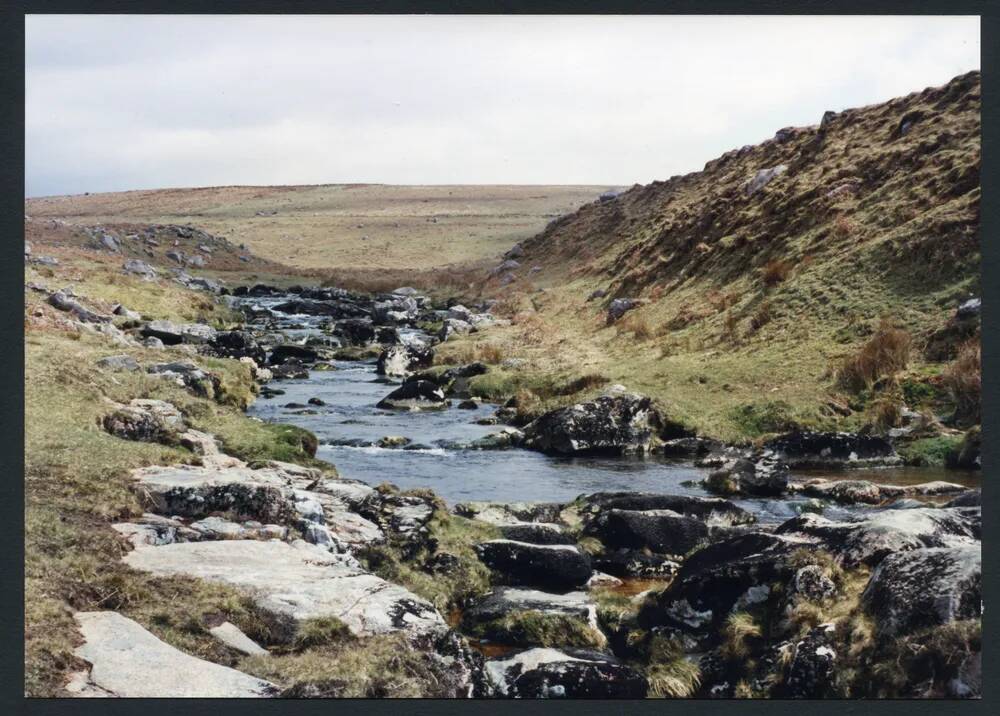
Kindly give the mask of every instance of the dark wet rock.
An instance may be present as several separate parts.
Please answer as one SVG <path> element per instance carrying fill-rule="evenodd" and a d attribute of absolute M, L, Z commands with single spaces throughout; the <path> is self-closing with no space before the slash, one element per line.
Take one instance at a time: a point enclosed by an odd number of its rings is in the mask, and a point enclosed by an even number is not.
<path fill-rule="evenodd" d="M 491 569 L 501 574 L 509 584 L 545 587 L 560 590 L 567 590 L 584 585 L 592 574 L 590 557 L 576 546 L 568 545 L 539 545 L 509 540 L 492 540 L 475 546 L 481 561 Z"/>
<path fill-rule="evenodd" d="M 342 338 L 347 345 L 356 346 L 362 346 L 369 345 L 375 342 L 376 338 L 376 330 L 370 319 L 360 318 L 339 321 L 334 328 L 334 334 Z"/>
<path fill-rule="evenodd" d="M 245 357 L 253 359 L 259 365 L 264 365 L 266 354 L 263 348 L 249 332 L 235 330 L 219 332 L 211 339 L 210 344 L 217 354 L 223 357 L 239 359 Z"/>
<path fill-rule="evenodd" d="M 895 636 L 962 619 L 980 618 L 982 611 L 982 565 L 981 546 L 924 549 L 889 555 L 875 569 L 862 596 L 862 607 L 875 618 L 878 632 L 884 636 Z"/>
<path fill-rule="evenodd" d="M 384 436 L 376 442 L 377 447 L 389 449 L 392 448 L 404 447 L 412 442 L 409 438 L 402 436 Z"/>
<path fill-rule="evenodd" d="M 697 437 L 682 437 L 664 441 L 662 448 L 662 452 L 665 456 L 676 457 L 697 457 L 707 455 L 721 449 L 722 443 L 715 440 Z"/>
<path fill-rule="evenodd" d="M 596 289 L 589 294 L 587 300 L 588 302 L 597 299 L 604 298 L 607 294 L 606 290 L 602 289 Z"/>
<path fill-rule="evenodd" d="M 661 418 L 649 398 L 625 392 L 617 392 L 546 413 L 524 428 L 526 447 L 548 453 L 563 454 L 598 453 L 639 453 L 651 450 L 657 443 L 662 424 Z"/>
<path fill-rule="evenodd" d="M 752 514 L 725 499 L 637 492 L 602 492 L 584 496 L 581 500 L 581 511 L 585 519 L 592 519 L 605 510 L 667 510 L 700 520 L 710 527 L 730 526 L 751 524 L 756 520 Z"/>
<path fill-rule="evenodd" d="M 327 402 L 322 399 L 317 397 L 312 397 L 308 399 L 307 403 L 311 405 L 320 406 L 325 406 Z"/>
<path fill-rule="evenodd" d="M 519 523 L 521 524 L 505 525 L 500 527 L 501 534 L 504 539 L 534 544 L 547 545 L 561 544 L 566 545 L 572 545 L 576 543 L 572 537 L 564 532 L 560 526 L 548 523 Z"/>
<path fill-rule="evenodd" d="M 645 604 L 639 613 L 639 624 L 645 628 L 668 626 L 710 638 L 717 638 L 723 623 L 735 606 L 739 609 L 769 600 L 772 585 L 788 582 L 796 570 L 790 557 L 795 551 L 810 546 L 810 540 L 797 536 L 752 532 L 713 543 L 689 556 L 667 589 Z"/>
<path fill-rule="evenodd" d="M 276 346 L 272 349 L 268 358 L 269 365 L 279 365 L 285 363 L 290 360 L 295 360 L 303 364 L 315 362 L 319 357 L 316 350 L 303 345 L 293 344 L 285 344 Z"/>
<path fill-rule="evenodd" d="M 457 408 L 465 410 L 475 410 L 479 408 L 479 404 L 477 401 L 470 399 L 464 400 L 458 403 Z"/>
<path fill-rule="evenodd" d="M 646 678 L 611 655 L 587 650 L 535 648 L 508 657 L 486 661 L 485 668 L 495 696 L 510 698 L 644 698 L 649 688 Z"/>
<path fill-rule="evenodd" d="M 901 459 L 895 452 L 890 441 L 878 436 L 847 433 L 817 432 L 791 432 L 768 441 L 763 448 L 773 452 L 776 458 L 793 469 L 814 468 L 832 469 L 856 467 L 888 466 L 901 464 Z"/>
<path fill-rule="evenodd" d="M 784 493 L 788 484 L 788 467 L 770 455 L 757 460 L 739 459 L 729 462 L 718 470 L 712 472 L 706 481 L 706 486 L 709 491 L 722 495 L 769 496 L 778 496 Z"/>
<path fill-rule="evenodd" d="M 432 348 L 422 346 L 406 345 L 393 345 L 384 349 L 379 355 L 376 365 L 376 373 L 380 375 L 393 376 L 406 376 L 415 370 L 430 367 L 433 361 L 434 352 Z"/>
<path fill-rule="evenodd" d="M 144 325 L 141 330 L 142 336 L 159 338 L 165 345 L 190 344 L 202 344 L 211 343 L 218 333 L 210 326 L 198 323 L 177 323 L 166 320 L 154 320 Z"/>
<path fill-rule="evenodd" d="M 818 515 L 807 514 L 785 521 L 775 532 L 780 535 L 800 535 L 816 541 L 833 554 L 846 566 L 876 565 L 890 554 L 932 547 L 957 546 L 971 544 L 981 537 L 981 516 L 976 508 L 923 508 L 902 510 L 878 510 L 852 522 L 836 522 Z"/>
<path fill-rule="evenodd" d="M 979 507 L 982 503 L 982 499 L 981 490 L 968 490 L 962 493 L 944 505 L 946 508 L 959 507 Z"/>
<path fill-rule="evenodd" d="M 296 359 L 289 359 L 278 365 L 271 366 L 270 370 L 274 379 L 278 380 L 297 379 L 305 379 L 309 377 L 309 372 L 308 368 Z"/>
<path fill-rule="evenodd" d="M 428 381 L 413 381 L 404 383 L 379 402 L 376 407 L 383 409 L 406 410 L 434 410 L 446 408 L 444 392 L 435 384 Z"/>
<path fill-rule="evenodd" d="M 660 509 L 636 511 L 632 510 L 611 509 L 604 510 L 586 526 L 585 534 L 596 537 L 605 545 L 612 548 L 647 549 L 656 553 L 680 557 L 708 541 L 709 529 L 705 523 L 695 518 L 682 515 L 667 509 Z"/>
<path fill-rule="evenodd" d="M 110 323 L 112 319 L 111 316 L 100 314 L 85 307 L 62 291 L 57 291 L 49 296 L 48 303 L 59 310 L 71 313 L 78 320 L 85 323 Z"/>

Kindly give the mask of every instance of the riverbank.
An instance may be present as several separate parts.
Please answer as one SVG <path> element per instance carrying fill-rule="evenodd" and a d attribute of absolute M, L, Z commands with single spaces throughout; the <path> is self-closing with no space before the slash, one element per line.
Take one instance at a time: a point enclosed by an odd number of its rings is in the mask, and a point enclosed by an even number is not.
<path fill-rule="evenodd" d="M 84 273 L 66 256 L 59 265 L 29 263 L 26 308 L 27 673 L 31 695 L 115 692 L 138 688 L 169 690 L 173 684 L 123 669 L 106 635 L 132 634 L 148 655 L 164 653 L 197 673 L 196 657 L 230 669 L 202 683 L 203 695 L 374 696 L 912 695 L 920 681 L 874 668 L 897 660 L 907 640 L 943 641 L 970 654 L 935 671 L 934 689 L 969 688 L 978 617 L 966 601 L 931 620 L 906 581 L 876 578 L 886 553 L 858 550 L 874 533 L 891 535 L 891 551 L 939 561 L 909 567 L 940 588 L 976 588 L 973 552 L 978 555 L 978 507 L 970 506 L 977 494 L 960 486 L 901 488 L 860 483 L 843 490 L 789 471 L 784 486 L 769 496 L 751 495 L 766 454 L 733 454 L 722 445 L 679 463 L 666 461 L 665 448 L 681 449 L 662 418 L 615 389 L 609 403 L 591 402 L 611 386 L 567 393 L 584 410 L 623 410 L 630 417 L 608 434 L 602 424 L 548 420 L 545 432 L 502 425 L 518 413 L 514 406 L 460 409 L 496 365 L 423 367 L 427 329 L 443 330 L 449 309 L 411 291 L 371 297 L 317 288 L 228 290 L 234 297 L 186 287 L 168 273 L 147 278 L 122 270 L 123 259 L 103 256 Z M 337 467 L 316 458 L 366 450 L 388 458 L 485 460 L 473 471 L 502 484 L 528 464 L 573 476 L 563 499 L 521 504 L 470 490 L 468 500 L 441 500 L 405 462 L 374 466 L 368 484 L 351 479 L 362 463 L 339 458 Z M 829 678 L 804 685 L 796 674 L 816 672 L 800 642 L 806 638 L 852 656 L 827 668 Z M 502 328 L 503 318 L 470 309 L 467 323 L 485 336 Z M 858 636 L 887 609 L 894 615 L 893 634 Z M 708 477 L 726 468 L 730 499 L 709 496 Z M 616 473 L 624 485 L 646 474 L 642 489 L 595 489 Z M 583 448 L 578 456 L 552 453 L 561 436 Z M 787 515 L 764 520 L 763 503 L 788 505 Z M 818 582 L 820 590 L 793 597 L 789 584 Z M 383 377 L 356 356 L 382 354 Z M 334 440 L 383 441 L 396 447 L 333 445 Z M 763 547 L 774 567 L 763 572 L 752 554 Z M 406 474 L 411 490 L 379 485 Z M 275 311 L 293 300 L 311 313 Z M 471 448 L 491 433 L 508 436 L 502 441 Z M 830 617 L 841 631 L 814 633 Z M 588 469 L 602 475 L 593 483 L 576 481 Z M 675 467 L 691 480 L 663 480 Z M 776 648 L 787 655 L 776 661 L 763 658 Z M 134 621 L 134 627 L 113 620 L 107 611 Z M 431 448 L 406 451 L 405 439 Z M 725 593 L 732 605 L 704 600 Z M 905 663 L 920 678 L 928 666 Z M 796 613 L 780 624 L 767 615 Z"/>

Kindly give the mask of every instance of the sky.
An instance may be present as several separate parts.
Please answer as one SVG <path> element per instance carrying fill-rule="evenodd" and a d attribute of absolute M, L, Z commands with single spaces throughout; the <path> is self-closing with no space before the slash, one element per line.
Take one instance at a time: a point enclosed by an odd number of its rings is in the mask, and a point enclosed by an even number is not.
<path fill-rule="evenodd" d="M 26 19 L 26 196 L 194 186 L 348 183 L 431 184 L 575 184 L 632 185 L 701 169 L 705 162 L 733 148 L 766 140 L 780 127 L 817 124 L 824 112 L 871 104 L 939 84 L 980 66 L 978 17 L 526 16 L 261 16 L 29 15 Z"/>

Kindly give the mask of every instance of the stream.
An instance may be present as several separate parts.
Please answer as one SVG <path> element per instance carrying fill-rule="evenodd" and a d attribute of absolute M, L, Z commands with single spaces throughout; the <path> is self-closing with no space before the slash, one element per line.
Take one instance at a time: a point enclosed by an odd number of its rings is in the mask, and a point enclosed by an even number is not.
<path fill-rule="evenodd" d="M 479 425 L 475 421 L 490 415 L 498 406 L 483 403 L 477 410 L 451 409 L 415 412 L 380 410 L 374 406 L 396 386 L 376 374 L 375 360 L 361 361 L 332 361 L 336 370 L 310 372 L 309 378 L 275 381 L 270 387 L 285 391 L 282 395 L 258 398 L 247 414 L 266 421 L 291 424 L 312 431 L 320 441 L 317 457 L 335 465 L 342 476 L 373 484 L 391 482 L 404 489 L 430 488 L 450 504 L 468 501 L 517 502 L 567 502 L 583 494 L 604 491 L 631 491 L 710 496 L 700 485 L 693 484 L 708 476 L 708 470 L 696 467 L 691 462 L 654 456 L 636 457 L 606 456 L 558 457 L 524 449 L 490 450 L 465 449 L 462 445 L 501 429 L 503 425 Z M 979 486 L 978 475 L 932 468 L 885 468 L 842 472 L 835 475 L 890 484 L 905 484 L 941 480 Z M 323 335 L 321 327 L 329 319 L 297 314 L 283 314 L 272 309 L 286 297 L 241 299 L 238 303 L 270 314 L 269 327 L 281 333 L 288 342 L 300 342 L 311 335 Z M 738 505 L 754 513 L 761 523 L 777 523 L 799 514 L 809 497 L 788 496 L 770 499 L 733 499 Z M 386 436 L 403 436 L 411 441 L 405 448 L 382 448 L 371 445 Z M 828 505 L 823 513 L 836 520 L 864 508 Z M 413 329 L 400 330 L 404 342 L 428 340 L 427 335 Z M 809 476 L 831 477 L 830 473 L 810 472 Z M 317 398 L 324 404 L 314 405 L 307 402 Z"/>

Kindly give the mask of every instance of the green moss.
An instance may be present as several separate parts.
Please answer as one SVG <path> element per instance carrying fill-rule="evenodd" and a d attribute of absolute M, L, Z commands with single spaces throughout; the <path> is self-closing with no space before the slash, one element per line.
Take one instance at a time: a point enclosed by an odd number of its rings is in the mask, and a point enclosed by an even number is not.
<path fill-rule="evenodd" d="M 446 611 L 488 591 L 491 585 L 491 573 L 478 558 L 473 548 L 475 544 L 499 537 L 499 530 L 492 525 L 450 514 L 445 509 L 437 509 L 428 524 L 429 540 L 437 545 L 435 552 L 453 555 L 457 560 L 454 566 L 443 572 L 435 573 L 428 566 L 428 560 L 434 556 L 423 549 L 412 555 L 403 545 L 388 544 L 368 547 L 360 551 L 359 556 L 367 568 L 385 579 L 402 585 L 431 602 L 441 611 Z"/>
<path fill-rule="evenodd" d="M 794 418 L 792 408 L 787 402 L 778 400 L 759 402 L 741 405 L 733 408 L 730 413 L 731 420 L 746 434 L 750 436 L 758 436 L 770 433 L 785 432 L 794 429 L 798 426 L 798 421 Z"/>
<path fill-rule="evenodd" d="M 963 436 L 942 435 L 934 437 L 915 440 L 897 449 L 907 465 L 930 467 L 938 467 L 945 466 L 960 449 L 963 441 Z"/>

